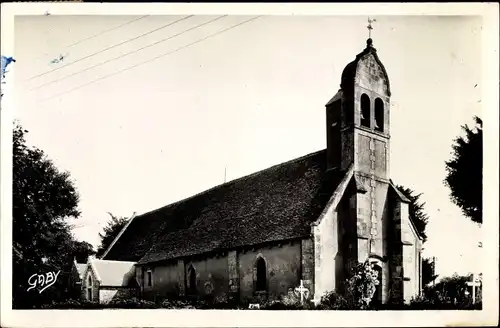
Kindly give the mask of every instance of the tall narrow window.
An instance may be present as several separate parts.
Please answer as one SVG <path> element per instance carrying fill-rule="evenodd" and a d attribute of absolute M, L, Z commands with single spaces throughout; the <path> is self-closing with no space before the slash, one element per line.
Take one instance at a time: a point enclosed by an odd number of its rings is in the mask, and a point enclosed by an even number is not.
<path fill-rule="evenodd" d="M 188 271 L 188 283 L 189 281 L 188 290 L 189 294 L 195 294 L 196 292 L 196 273 L 195 269 L 191 266 Z"/>
<path fill-rule="evenodd" d="M 375 101 L 375 130 L 383 132 L 384 130 L 384 105 L 383 101 L 379 98 L 378 97 Z"/>
<path fill-rule="evenodd" d="M 87 297 L 89 301 L 92 301 L 92 279 L 90 274 L 88 277 L 87 293 Z"/>
<path fill-rule="evenodd" d="M 256 287 L 256 291 L 265 291 L 267 286 L 267 272 L 265 260 L 263 258 L 259 257 L 256 263 L 257 276 Z"/>
<path fill-rule="evenodd" d="M 370 127 L 370 99 L 366 94 L 362 94 L 361 99 L 361 125 L 365 127 Z"/>
<path fill-rule="evenodd" d="M 149 270 L 147 272 L 147 286 L 150 287 L 152 286 L 152 272 L 153 271 Z"/>

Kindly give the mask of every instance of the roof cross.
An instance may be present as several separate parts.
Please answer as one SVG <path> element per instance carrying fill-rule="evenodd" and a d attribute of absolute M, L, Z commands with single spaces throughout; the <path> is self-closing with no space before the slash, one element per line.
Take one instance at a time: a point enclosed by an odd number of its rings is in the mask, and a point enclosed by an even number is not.
<path fill-rule="evenodd" d="M 369 32 L 369 38 L 371 38 L 371 30 L 373 30 L 372 23 L 376 22 L 376 19 L 372 19 L 368 18 L 368 23 L 369 23 L 367 27 L 367 28 Z"/>

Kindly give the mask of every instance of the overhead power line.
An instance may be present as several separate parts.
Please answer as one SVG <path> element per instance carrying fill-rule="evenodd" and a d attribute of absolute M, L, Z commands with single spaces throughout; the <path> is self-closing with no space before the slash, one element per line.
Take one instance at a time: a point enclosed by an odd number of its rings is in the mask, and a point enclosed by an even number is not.
<path fill-rule="evenodd" d="M 155 42 L 151 44 L 134 50 L 124 54 L 97 64 L 86 68 L 80 71 L 64 76 L 60 78 L 30 89 L 32 91 L 38 89 L 74 76 L 90 70 L 108 63 L 138 52 L 151 47 L 167 41 L 188 32 L 213 22 L 228 15 L 223 15 L 204 23 L 200 24 L 188 29 L 171 36 L 165 38 Z"/>
<path fill-rule="evenodd" d="M 125 44 L 136 40 L 145 36 L 166 28 L 179 22 L 194 16 L 195 15 L 189 15 L 170 23 L 166 24 L 135 37 L 116 44 L 103 49 L 89 55 L 85 56 L 67 64 L 59 66 L 51 70 L 39 74 L 32 77 L 28 79 L 28 81 L 45 75 L 61 69 L 69 66 L 81 61 L 92 57 L 98 54 L 112 49 Z"/>
<path fill-rule="evenodd" d="M 230 27 L 217 32 L 198 40 L 178 48 L 172 51 L 161 54 L 148 60 L 134 65 L 105 76 L 99 78 L 71 89 L 55 95 L 50 97 L 44 98 L 40 100 L 41 102 L 49 100 L 77 90 L 112 76 L 114 76 L 139 66 L 153 61 L 158 59 L 172 54 L 176 52 L 189 47 L 213 37 L 245 24 L 262 17 L 261 15 L 255 17 L 234 25 Z"/>
<path fill-rule="evenodd" d="M 63 47 L 63 49 L 66 49 L 71 48 L 75 46 L 91 39 L 95 38 L 104 34 L 120 28 L 135 22 L 150 16 L 151 15 L 145 15 L 138 18 L 131 20 L 119 25 L 106 30 L 100 32 L 83 39 L 69 45 Z M 40 59 L 49 55 L 49 53 L 44 53 L 44 54 L 34 59 L 36 60 Z"/>

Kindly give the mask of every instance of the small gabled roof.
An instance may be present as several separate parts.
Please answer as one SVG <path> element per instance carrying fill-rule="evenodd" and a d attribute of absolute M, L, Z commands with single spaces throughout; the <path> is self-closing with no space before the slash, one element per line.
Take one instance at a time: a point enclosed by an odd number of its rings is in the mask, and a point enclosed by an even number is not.
<path fill-rule="evenodd" d="M 135 276 L 135 262 L 121 261 L 100 260 L 100 259 L 89 258 L 89 260 L 86 266 L 85 273 L 91 268 L 94 273 L 95 279 L 99 281 L 101 286 L 114 287 L 126 287 L 130 285 L 133 280 Z"/>

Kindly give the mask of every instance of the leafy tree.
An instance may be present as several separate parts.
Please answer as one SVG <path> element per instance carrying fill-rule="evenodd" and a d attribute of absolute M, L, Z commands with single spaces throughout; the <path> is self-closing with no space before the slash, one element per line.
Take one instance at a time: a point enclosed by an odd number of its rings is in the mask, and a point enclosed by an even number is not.
<path fill-rule="evenodd" d="M 73 257 L 72 260 L 74 259 L 79 263 L 86 263 L 90 255 L 94 255 L 97 253 L 96 252 L 91 244 L 87 242 L 83 241 L 74 241 L 71 246 L 70 253 Z"/>
<path fill-rule="evenodd" d="M 452 147 L 453 151 L 452 155 L 452 159 L 446 162 L 447 175 L 444 182 L 451 192 L 450 196 L 452 201 L 461 208 L 464 215 L 468 217 L 474 222 L 482 224 L 482 181 L 483 153 L 482 149 L 483 143 L 482 120 L 479 117 L 475 116 L 475 128 L 470 129 L 468 125 L 461 126 L 466 136 L 460 136 L 455 139 Z"/>
<path fill-rule="evenodd" d="M 430 258 L 423 258 L 422 261 L 422 286 L 426 286 L 437 278 L 439 276 L 434 274 L 435 264 Z"/>
<path fill-rule="evenodd" d="M 26 145 L 25 135 L 26 131 L 16 122 L 13 133 L 13 285 L 13 308 L 30 308 L 37 307 L 44 303 L 64 298 L 66 287 L 63 276 L 67 273 L 68 260 L 78 253 L 85 252 L 84 245 L 75 244 L 68 222 L 69 217 L 77 218 L 80 214 L 78 207 L 79 196 L 70 177 L 69 173 L 59 171 L 43 151 L 35 147 L 30 147 Z M 27 291 L 30 286 L 28 281 L 35 274 L 44 274 L 50 271 L 55 272 L 61 271 L 55 284 L 41 293 L 38 287 Z"/>
<path fill-rule="evenodd" d="M 112 219 L 106 223 L 108 224 L 103 228 L 103 232 L 98 234 L 101 240 L 101 243 L 97 250 L 97 257 L 101 257 L 111 244 L 115 238 L 130 219 L 126 217 L 118 217 L 108 212 Z"/>

